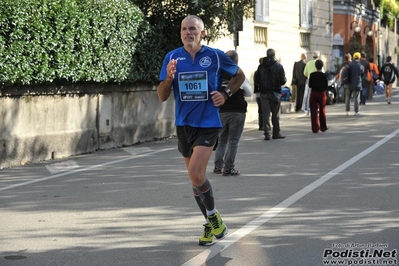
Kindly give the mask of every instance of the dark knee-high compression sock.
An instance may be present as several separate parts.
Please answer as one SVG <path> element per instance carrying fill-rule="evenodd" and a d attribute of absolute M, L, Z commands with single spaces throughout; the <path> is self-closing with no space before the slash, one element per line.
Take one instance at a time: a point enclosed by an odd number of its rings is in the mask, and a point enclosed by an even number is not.
<path fill-rule="evenodd" d="M 196 187 L 192 187 L 193 191 L 194 197 L 202 213 L 205 218 L 206 220 L 207 218 L 206 208 L 200 196 L 197 188 Z"/>
<path fill-rule="evenodd" d="M 215 213 L 215 207 L 213 193 L 212 187 L 209 180 L 207 178 L 205 182 L 201 187 L 197 187 L 197 191 L 206 208 L 207 212 L 207 216 L 212 215 Z"/>

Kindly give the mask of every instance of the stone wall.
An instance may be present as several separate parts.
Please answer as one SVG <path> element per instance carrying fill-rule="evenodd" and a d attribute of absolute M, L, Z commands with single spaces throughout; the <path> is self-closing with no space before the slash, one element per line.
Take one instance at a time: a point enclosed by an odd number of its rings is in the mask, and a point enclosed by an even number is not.
<path fill-rule="evenodd" d="M 136 87 L 122 86 L 80 86 L 64 87 L 8 88 L 2 88 L 0 99 L 0 167 L 8 167 L 33 162 L 54 159 L 106 149 L 132 145 L 138 143 L 171 136 L 175 134 L 174 121 L 174 102 L 173 97 L 164 103 L 159 102 L 155 87 L 147 86 Z"/>

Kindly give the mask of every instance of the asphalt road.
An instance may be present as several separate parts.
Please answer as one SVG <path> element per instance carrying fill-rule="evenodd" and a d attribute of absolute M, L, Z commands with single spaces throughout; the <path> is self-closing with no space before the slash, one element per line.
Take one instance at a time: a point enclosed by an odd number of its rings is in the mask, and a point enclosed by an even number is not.
<path fill-rule="evenodd" d="M 315 134 L 311 133 L 309 116 L 301 113 L 281 115 L 282 133 L 287 139 L 265 141 L 256 123 L 246 125 L 236 160 L 236 167 L 242 174 L 234 178 L 212 174 L 212 159 L 208 166 L 208 176 L 213 186 L 217 207 L 229 229 L 228 236 L 211 247 L 198 246 L 198 238 L 201 234 L 203 220 L 194 200 L 184 164 L 173 139 L 104 151 L 52 161 L 0 170 L 0 265 L 58 266 L 125 265 L 138 265 L 275 266 L 360 265 L 398 265 L 397 252 L 399 245 L 399 152 L 399 98 L 396 90 L 392 105 L 386 104 L 382 95 L 361 107 L 361 116 L 346 116 L 343 104 L 327 106 L 328 132 Z"/>

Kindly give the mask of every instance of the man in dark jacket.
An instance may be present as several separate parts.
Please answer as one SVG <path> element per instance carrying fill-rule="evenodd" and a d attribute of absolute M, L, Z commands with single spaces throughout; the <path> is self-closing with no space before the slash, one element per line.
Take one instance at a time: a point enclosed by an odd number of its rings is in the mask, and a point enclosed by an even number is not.
<path fill-rule="evenodd" d="M 261 98 L 261 102 L 263 115 L 265 140 L 270 140 L 272 130 L 272 139 L 281 139 L 286 138 L 280 134 L 279 116 L 281 99 L 281 86 L 285 84 L 287 80 L 285 76 L 285 72 L 283 67 L 275 58 L 275 49 L 267 49 L 267 57 L 263 58 L 262 63 L 258 67 L 255 78 L 256 83 L 259 87 Z M 271 119 L 273 129 L 271 128 L 270 121 L 270 113 L 272 114 Z"/>
<path fill-rule="evenodd" d="M 293 86 L 296 86 L 296 105 L 295 110 L 296 112 L 300 111 L 303 103 L 304 93 L 305 92 L 306 78 L 303 73 L 306 65 L 307 55 L 304 53 L 301 54 L 301 58 L 299 61 L 295 62 L 293 69 L 293 82 Z"/>
<path fill-rule="evenodd" d="M 353 60 L 349 64 L 349 90 L 347 91 L 346 100 L 346 108 L 347 116 L 349 116 L 351 98 L 353 98 L 354 102 L 354 107 L 355 115 L 360 115 L 359 110 L 359 93 L 362 89 L 362 85 L 363 77 L 365 71 L 363 66 L 360 62 L 360 58 L 361 56 L 359 52 L 355 52 L 353 56 Z"/>
<path fill-rule="evenodd" d="M 256 100 L 258 108 L 258 121 L 259 131 L 264 131 L 263 120 L 263 115 L 261 106 L 261 102 L 259 86 L 256 82 L 257 82 L 255 79 L 257 70 L 255 71 L 253 79 L 254 85 L 254 92 L 256 96 Z M 259 59 L 259 64 L 261 64 L 263 59 L 263 57 Z"/>

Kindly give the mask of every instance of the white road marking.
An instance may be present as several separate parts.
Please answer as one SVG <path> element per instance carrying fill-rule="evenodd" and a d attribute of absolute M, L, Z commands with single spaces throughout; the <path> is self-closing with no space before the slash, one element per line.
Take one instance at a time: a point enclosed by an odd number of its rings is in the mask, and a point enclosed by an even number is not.
<path fill-rule="evenodd" d="M 131 154 L 132 155 L 142 154 L 143 153 L 150 152 L 151 150 L 150 148 L 146 147 L 133 148 L 129 147 L 130 148 L 123 148 L 124 151 Z"/>
<path fill-rule="evenodd" d="M 166 148 L 168 149 L 164 149 L 143 154 L 130 156 L 125 158 L 101 164 L 95 165 L 85 168 L 77 169 L 65 172 L 60 173 L 53 175 L 41 178 L 28 181 L 0 188 L 0 192 L 1 191 L 9 190 L 14 188 L 23 186 L 48 180 L 77 173 L 87 171 L 101 167 L 118 163 L 130 160 L 137 158 L 149 156 L 150 155 L 159 153 L 171 150 L 173 150 L 176 148 Z"/>
<path fill-rule="evenodd" d="M 376 149 L 388 141 L 399 133 L 399 129 L 398 129 L 392 133 L 365 150 L 344 163 L 291 196 L 245 225 L 241 228 L 226 237 L 180 266 L 191 266 L 202 265 L 229 247 L 237 242 L 242 238 L 249 234 L 259 227 L 267 222 L 296 202 L 344 170 L 375 150 Z"/>
<path fill-rule="evenodd" d="M 45 166 L 50 173 L 52 174 L 78 168 L 80 167 L 77 162 L 72 160 L 69 160 L 67 161 L 45 165 Z"/>

